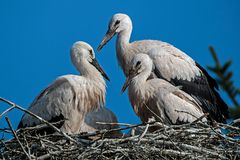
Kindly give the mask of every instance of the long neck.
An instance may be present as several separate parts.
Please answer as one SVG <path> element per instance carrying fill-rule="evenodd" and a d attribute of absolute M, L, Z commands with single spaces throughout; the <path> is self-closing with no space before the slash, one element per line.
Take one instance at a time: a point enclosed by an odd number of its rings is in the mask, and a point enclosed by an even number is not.
<path fill-rule="evenodd" d="M 83 61 L 82 60 L 81 65 L 76 66 L 77 70 L 81 73 L 82 76 L 90 79 L 101 83 L 101 84 L 105 85 L 105 79 L 104 81 L 103 77 L 99 71 L 92 65 L 88 62 L 87 61 Z"/>
<path fill-rule="evenodd" d="M 130 43 L 129 43 L 132 30 L 132 29 L 131 25 L 129 28 L 122 31 L 118 34 L 116 44 L 116 50 L 118 61 L 119 62 L 121 66 L 124 71 L 125 75 L 127 74 L 128 70 L 126 63 L 127 65 L 129 58 L 129 57 L 131 53 L 128 53 L 129 47 L 130 47 Z"/>
<path fill-rule="evenodd" d="M 143 71 L 138 75 L 132 79 L 130 86 L 131 89 L 134 89 L 134 93 L 135 92 L 142 95 L 144 94 L 143 91 L 146 91 L 142 88 L 146 85 L 147 80 L 151 73 L 151 71 L 149 70 L 145 70 Z"/>
<path fill-rule="evenodd" d="M 132 27 L 130 27 L 124 30 L 119 33 L 118 32 L 117 41 L 117 47 L 122 48 L 128 45 L 130 40 L 132 29 Z"/>
<path fill-rule="evenodd" d="M 140 106 L 141 106 L 145 98 L 147 99 L 146 95 L 147 96 L 149 95 L 147 89 L 149 87 L 145 86 L 147 85 L 147 73 L 143 73 L 143 72 L 133 78 L 129 86 L 128 95 L 129 95 L 129 99 L 133 107 L 135 112 L 138 113 L 139 107 Z"/>
<path fill-rule="evenodd" d="M 78 64 L 82 64 L 76 66 L 77 68 L 81 73 L 81 78 L 82 76 L 85 80 L 83 85 L 82 83 L 83 90 L 77 91 L 79 93 L 78 95 L 82 97 L 76 99 L 80 100 L 78 101 L 77 102 L 79 108 L 80 106 L 79 110 L 81 110 L 83 117 L 84 117 L 86 113 L 91 112 L 101 107 L 105 106 L 106 92 L 106 87 L 105 82 L 102 76 L 95 67 L 88 62 L 84 60 L 83 60 Z M 83 107 L 84 107 L 84 109 L 80 108 Z M 80 123 L 79 126 L 81 126 Z M 83 93 L 84 91 L 84 95 Z"/>

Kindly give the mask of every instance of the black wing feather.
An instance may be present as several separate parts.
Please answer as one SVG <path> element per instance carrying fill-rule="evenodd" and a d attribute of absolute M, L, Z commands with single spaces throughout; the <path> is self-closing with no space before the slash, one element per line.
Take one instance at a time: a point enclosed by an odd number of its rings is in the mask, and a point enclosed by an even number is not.
<path fill-rule="evenodd" d="M 57 128 L 61 128 L 61 127 L 64 123 L 65 119 L 63 115 L 61 114 L 58 116 L 54 117 L 48 122 L 53 123 L 54 123 L 54 124 Z M 40 128 L 42 129 L 37 130 L 37 133 L 40 134 L 51 134 L 55 132 L 55 130 L 48 126 L 44 127 Z M 17 128 L 18 129 L 23 128 L 36 126 L 37 125 L 41 125 L 39 124 L 34 124 L 31 126 L 26 126 L 26 125 L 24 126 L 21 120 Z"/>
<path fill-rule="evenodd" d="M 215 79 L 211 77 L 208 73 L 199 63 L 195 62 L 196 66 L 201 70 L 206 77 L 208 82 L 210 86 L 210 87 L 215 88 L 218 90 L 219 90 L 218 84 L 217 83 Z"/>
<path fill-rule="evenodd" d="M 171 83 L 176 86 L 181 86 L 182 88 L 181 89 L 190 95 L 196 100 L 201 103 L 202 104 L 200 104 L 203 109 L 203 111 L 209 113 L 209 117 L 212 119 L 216 120 L 218 122 L 226 123 L 226 118 L 229 118 L 228 106 L 227 105 L 223 100 L 215 89 L 219 89 L 216 81 L 208 74 L 206 70 L 197 63 L 196 62 L 196 66 L 202 71 L 202 75 L 194 77 L 191 81 L 180 79 L 174 78 L 176 79 L 171 79 L 170 82 Z M 158 70 L 155 69 L 154 72 L 158 77 L 163 79 L 166 80 L 161 74 Z"/>
<path fill-rule="evenodd" d="M 53 91 L 58 87 L 61 85 L 66 84 L 68 81 L 64 78 L 60 78 L 56 80 L 55 83 L 54 83 L 50 85 L 41 92 L 34 100 L 31 105 L 29 109 L 37 103 L 40 98 L 45 96 L 49 94 Z M 64 122 L 66 119 L 66 117 L 62 116 L 64 115 L 60 113 L 60 114 L 53 117 L 47 122 L 54 123 L 57 128 L 61 128 L 64 123 Z M 48 127 L 43 127 L 43 132 L 41 130 L 40 133 L 45 133 L 44 132 L 49 134 L 55 132 L 52 128 L 47 126 Z M 18 126 L 18 129 L 28 127 L 32 127 L 40 124 L 36 124 L 34 122 L 32 126 L 23 125 L 22 120 L 24 116 L 24 114 Z M 70 86 L 72 90 L 73 90 L 72 86 Z M 36 117 L 32 117 L 33 119 Z M 39 116 L 38 113 L 37 115 Z M 26 112 L 25 114 L 27 114 Z"/>

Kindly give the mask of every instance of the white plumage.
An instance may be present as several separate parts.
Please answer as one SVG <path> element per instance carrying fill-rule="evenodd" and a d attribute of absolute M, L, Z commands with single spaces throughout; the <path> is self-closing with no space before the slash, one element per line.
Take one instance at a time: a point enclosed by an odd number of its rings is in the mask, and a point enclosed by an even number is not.
<path fill-rule="evenodd" d="M 156 120 L 161 121 L 166 124 L 180 124 L 185 123 L 192 122 L 204 114 L 199 104 L 189 95 L 173 85 L 166 81 L 158 78 L 148 79 L 151 73 L 153 66 L 154 68 L 152 61 L 148 55 L 144 54 L 136 54 L 129 65 L 131 67 L 126 82 L 123 87 L 122 92 L 129 86 L 128 94 L 131 103 L 136 113 L 140 118 L 144 122 L 148 122 L 150 118 L 154 117 Z M 205 117 L 202 121 L 206 121 Z"/>
<path fill-rule="evenodd" d="M 215 80 L 208 74 L 206 70 L 202 67 L 190 57 L 186 54 L 180 50 L 169 44 L 161 41 L 153 40 L 148 40 L 136 41 L 131 43 L 129 42 L 132 30 L 132 21 L 128 15 L 119 13 L 119 14 L 114 14 L 109 23 L 108 30 L 97 50 L 101 50 L 104 45 L 116 34 L 117 34 L 116 50 L 118 61 L 126 76 L 128 75 L 131 60 L 134 55 L 141 53 L 149 55 L 152 60 L 155 67 L 151 74 L 150 78 L 156 77 L 164 79 L 174 85 L 177 86 L 181 85 L 183 90 L 187 93 L 191 95 L 195 100 L 199 101 L 204 111 L 209 113 L 209 118 L 213 119 L 220 122 L 225 122 L 225 119 L 228 118 L 228 107 L 217 92 L 218 86 Z"/>
<path fill-rule="evenodd" d="M 99 130 L 105 129 L 109 130 L 119 128 L 117 117 L 115 115 L 112 111 L 105 107 L 101 107 L 101 108 L 95 110 L 87 113 L 83 122 L 81 125 L 80 130 L 80 132 L 93 132 Z M 121 137 L 122 135 L 121 131 L 114 131 L 106 134 L 104 135 L 106 136 L 117 137 Z M 98 122 L 102 122 L 103 123 L 98 123 Z"/>
<path fill-rule="evenodd" d="M 114 118 L 108 121 L 116 122 L 117 121 L 113 114 L 106 110 L 101 110 L 97 112 L 93 114 L 98 108 L 104 107 L 105 103 L 105 82 L 103 76 L 109 80 L 107 76 L 102 69 L 95 59 L 95 55 L 93 50 L 91 46 L 84 42 L 80 41 L 75 43 L 74 43 L 71 49 L 71 59 L 74 65 L 81 74 L 81 76 L 77 75 L 65 75 L 58 78 L 50 85 L 37 96 L 29 108 L 30 111 L 41 117 L 46 120 L 51 122 L 53 121 L 64 120 L 64 123 L 60 127 L 61 131 L 68 133 L 73 134 L 85 131 L 90 131 L 90 129 L 86 130 L 83 129 L 82 126 L 89 127 L 96 127 L 94 126 L 86 126 L 89 124 L 86 122 L 91 122 L 92 125 L 95 117 L 97 121 L 98 120 L 106 120 L 106 115 L 109 115 L 108 118 Z M 40 121 L 28 114 L 24 114 L 18 128 L 36 125 L 40 123 Z M 96 114 L 96 113 L 104 113 L 103 118 L 98 118 L 102 116 Z M 89 113 L 86 119 L 85 117 Z M 91 117 L 93 119 L 90 121 Z"/>

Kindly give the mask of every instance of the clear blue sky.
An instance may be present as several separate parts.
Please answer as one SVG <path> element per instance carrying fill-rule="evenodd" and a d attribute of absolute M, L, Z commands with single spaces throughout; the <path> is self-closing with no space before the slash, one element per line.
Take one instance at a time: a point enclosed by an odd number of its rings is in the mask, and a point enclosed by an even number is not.
<path fill-rule="evenodd" d="M 82 40 L 90 44 L 96 49 L 107 29 L 108 22 L 113 14 L 120 12 L 128 14 L 132 18 L 133 24 L 133 32 L 131 40 L 152 39 L 157 39 L 171 43 L 188 54 L 196 60 L 203 66 L 214 64 L 211 56 L 208 50 L 208 45 L 213 45 L 222 61 L 229 59 L 233 60 L 234 79 L 237 86 L 240 86 L 238 78 L 240 75 L 240 67 L 238 63 L 240 56 L 240 17 L 240 1 L 234 0 L 230 1 L 222 0 L 211 0 L 194 1 L 190 0 L 180 1 L 174 0 L 166 1 L 148 1 L 144 0 L 118 1 L 107 0 L 103 1 L 95 0 L 88 0 L 84 1 L 74 0 L 65 1 L 55 0 L 43 0 L 39 1 L 25 0 L 20 1 L 6 0 L 0 1 L 0 92 L 0 96 L 4 97 L 26 108 L 40 92 L 44 88 L 59 76 L 66 74 L 78 74 L 70 62 L 69 51 L 71 46 L 75 41 Z M 132 109 L 126 93 L 121 96 L 120 91 L 125 79 L 121 70 L 116 61 L 115 48 L 115 38 L 98 54 L 96 50 L 97 58 L 111 79 L 111 83 L 107 83 L 107 106 L 117 115 L 119 122 L 134 123 L 140 122 Z M 15 111 L 8 114 L 15 128 L 23 114 L 19 111 Z M 9 107 L 0 102 L 0 113 Z M 0 125 L 6 125 L 3 117 L 0 121 Z M 227 97 L 221 93 L 226 101 L 231 104 Z"/>

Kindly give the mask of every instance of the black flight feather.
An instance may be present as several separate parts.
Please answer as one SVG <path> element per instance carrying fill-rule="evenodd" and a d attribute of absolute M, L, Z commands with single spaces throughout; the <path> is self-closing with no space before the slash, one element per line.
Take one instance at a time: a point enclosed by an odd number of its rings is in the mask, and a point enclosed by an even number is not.
<path fill-rule="evenodd" d="M 191 79 L 190 81 L 176 78 L 170 80 L 170 84 L 171 83 L 176 86 L 181 86 L 181 89 L 190 95 L 197 101 L 201 103 L 200 105 L 205 113 L 209 113 L 209 117 L 212 119 L 216 120 L 218 122 L 226 123 L 226 118 L 229 118 L 228 106 L 227 105 L 223 100 L 215 89 L 219 89 L 216 81 L 208 74 L 206 70 L 197 63 L 196 62 L 196 66 L 201 70 L 202 74 L 201 76 L 197 76 Z M 156 68 L 154 71 L 157 77 L 161 78 L 167 81 Z"/>
<path fill-rule="evenodd" d="M 61 127 L 64 123 L 65 118 L 64 117 L 61 113 L 60 115 L 54 117 L 48 122 L 53 123 L 54 123 L 54 126 L 58 128 L 62 128 Z M 44 127 L 43 127 L 39 130 L 37 130 L 37 133 L 40 134 L 51 134 L 55 132 L 55 130 L 48 126 Z M 37 125 L 41 125 L 39 124 L 34 124 L 30 126 L 23 125 L 22 121 L 20 121 L 20 122 L 17 129 L 23 128 L 36 126 Z"/>

